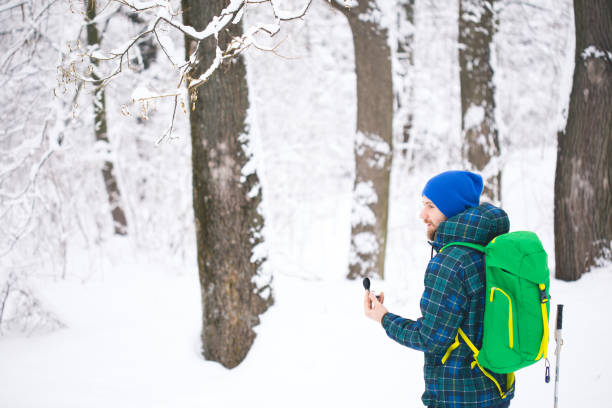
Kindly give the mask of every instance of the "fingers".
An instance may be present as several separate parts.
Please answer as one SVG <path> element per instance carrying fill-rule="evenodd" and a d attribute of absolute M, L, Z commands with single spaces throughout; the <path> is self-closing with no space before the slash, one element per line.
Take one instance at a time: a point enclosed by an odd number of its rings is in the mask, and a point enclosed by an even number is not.
<path fill-rule="evenodd" d="M 366 290 L 365 292 L 364 303 L 364 311 L 366 311 L 366 313 L 370 310 L 372 309 L 372 303 L 369 297 L 370 292 Z"/>
<path fill-rule="evenodd" d="M 374 293 L 368 292 L 369 298 L 372 304 L 373 308 L 375 308 L 377 304 L 380 304 L 380 301 L 379 301 Z"/>
<path fill-rule="evenodd" d="M 364 307 L 365 315 L 369 318 L 380 323 L 383 317 L 388 311 L 384 305 L 379 301 L 374 293 L 367 291 L 366 296 L 364 300 Z M 381 300 L 384 300 L 384 296 L 381 292 Z"/>
<path fill-rule="evenodd" d="M 384 293 L 382 292 L 377 296 L 372 292 L 366 289 L 364 297 L 364 312 L 367 317 L 381 323 L 383 317 L 388 311 L 383 304 L 384 300 Z"/>

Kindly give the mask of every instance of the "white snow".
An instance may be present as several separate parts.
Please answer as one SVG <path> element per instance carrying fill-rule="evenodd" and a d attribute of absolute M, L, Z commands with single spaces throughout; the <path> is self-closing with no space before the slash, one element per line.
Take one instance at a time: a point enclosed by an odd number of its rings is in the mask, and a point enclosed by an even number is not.
<path fill-rule="evenodd" d="M 584 60 L 588 58 L 603 58 L 612 59 L 612 52 L 606 50 L 602 50 L 595 46 L 596 45 L 591 45 L 586 48 L 585 48 L 581 54 L 581 58 Z"/>
<path fill-rule="evenodd" d="M 257 328 L 258 337 L 246 360 L 235 370 L 227 370 L 215 363 L 205 361 L 199 356 L 200 296 L 196 263 L 190 261 L 178 268 L 152 261 L 122 241 L 107 250 L 110 258 L 97 260 L 100 270 L 92 276 L 76 264 L 84 252 L 73 253 L 75 260 L 66 280 L 47 281 L 39 288 L 46 306 L 60 316 L 66 327 L 47 335 L 0 338 L 0 381 L 7 386 L 0 387 L 0 401 L 7 407 L 130 407 L 273 406 L 346 406 L 365 407 L 374 404 L 419 406 L 422 389 L 422 354 L 392 343 L 377 324 L 362 316 L 362 283 L 343 280 L 344 270 L 326 269 L 319 280 L 313 281 L 278 273 L 273 280 L 276 302 Z M 565 304 L 560 393 L 561 406 L 603 406 L 612 376 L 607 369 L 610 359 L 605 352 L 612 330 L 605 317 L 612 279 L 612 266 L 608 265 L 587 274 L 575 284 L 551 280 L 552 311 L 558 302 Z M 552 256 L 552 171 L 554 167 L 554 149 L 525 166 L 524 156 L 534 157 L 529 151 L 517 152 L 505 168 L 505 195 L 513 230 L 529 228 L 540 234 L 546 248 Z M 413 246 L 421 255 L 417 258 L 405 255 L 397 259 L 408 273 L 399 280 L 396 275 L 384 281 L 374 280 L 371 286 L 377 291 L 384 290 L 389 309 L 409 317 L 417 317 L 422 274 L 429 255 L 422 228 L 408 232 Z M 518 407 L 548 406 L 552 403 L 553 385 L 543 383 L 544 364 L 538 364 L 517 373 L 517 395 L 512 405 Z M 554 362 L 554 342 L 551 338 L 548 357 Z M 274 248 L 269 255 L 273 257 L 283 249 Z M 419 205 L 411 204 L 413 213 Z"/>
<path fill-rule="evenodd" d="M 105 198 L 97 164 L 106 157 L 110 145 L 95 147 L 91 129 L 75 123 L 54 126 L 54 137 L 66 125 L 63 146 L 54 145 L 54 185 L 42 184 L 50 176 L 41 174 L 41 206 L 54 209 L 55 224 L 33 224 L 38 231 L 31 255 L 7 264 L 15 271 L 35 267 L 36 273 L 19 282 L 39 300 L 32 312 L 25 335 L 8 329 L 0 339 L 0 406 L 12 408 L 321 407 L 421 406 L 423 354 L 391 342 L 379 325 L 363 317 L 363 289 L 360 281 L 347 281 L 351 222 L 371 222 L 371 213 L 352 213 L 354 195 L 366 204 L 372 201 L 372 186 L 358 185 L 354 194 L 354 143 L 368 139 L 356 132 L 356 92 L 352 43 L 346 19 L 324 2 L 314 2 L 306 19 L 282 25 L 283 38 L 274 53 L 253 50 L 247 55 L 250 105 L 246 176 L 256 169 L 261 182 L 248 194 L 263 193 L 264 243 L 253 250 L 252 260 L 267 258 L 254 282 L 259 289 L 272 281 L 275 304 L 261 318 L 255 342 L 245 361 L 232 371 L 201 358 L 201 297 L 195 252 L 187 115 L 177 117 L 175 138 L 153 146 L 171 108 L 161 103 L 144 123 L 110 110 L 109 131 L 116 167 L 125 196 L 131 237 L 110 239 L 105 220 L 108 215 Z M 538 9 L 524 2 L 509 3 L 501 12 L 495 52 L 497 111 L 503 156 L 491 166 L 502 170 L 503 206 L 511 218 L 511 230 L 534 230 L 543 242 L 554 275 L 553 191 L 556 154 L 555 138 L 570 87 L 573 64 L 571 2 L 537 0 Z M 457 7 L 448 8 L 430 0 L 416 3 L 415 25 L 413 127 L 406 157 L 394 151 L 385 280 L 372 279 L 372 289 L 384 292 L 388 309 L 407 317 L 418 318 L 424 271 L 431 253 L 419 217 L 421 188 L 430 176 L 460 165 L 460 112 L 457 61 Z M 551 279 L 551 322 L 558 303 L 565 305 L 560 377 L 560 407 L 607 407 L 612 358 L 607 351 L 612 329 L 608 318 L 612 265 L 603 263 L 573 284 Z M 512 407 L 552 406 L 553 384 L 545 384 L 543 362 L 517 372 L 517 392 Z M 171 77 L 159 68 L 130 76 L 132 84 L 108 85 L 107 104 L 118 107 L 134 95 L 153 95 L 152 81 Z M 57 257 L 43 232 L 70 226 L 64 278 L 52 268 Z M 1 135 L 28 134 L 15 152 L 26 155 L 39 144 L 32 131 L 11 122 Z M 178 59 L 180 54 L 180 36 L 163 41 Z M 361 248 L 369 248 L 373 234 L 355 237 Z M 373 141 L 370 147 L 385 155 L 391 147 Z M 256 10 L 243 16 L 246 23 L 263 19 Z M 91 113 L 91 104 L 79 101 L 82 114 Z M 117 36 L 125 28 L 110 26 L 108 36 Z M 44 330 L 33 330 L 37 319 L 48 322 Z M 62 222 L 70 211 L 78 226 Z M 552 329 L 548 353 L 554 369 Z M 306 3 L 294 0 L 290 7 L 298 11 Z M 66 185 L 62 174 L 75 174 Z M 138 2 L 138 7 L 166 2 Z M 0 269 L 0 279 L 7 279 L 9 273 Z M 228 10 L 242 2 L 233 0 Z"/>
<path fill-rule="evenodd" d="M 354 205 L 352 209 L 351 222 L 353 226 L 362 225 L 375 225 L 375 215 L 369 205 L 374 204 L 379 200 L 371 180 L 366 182 L 361 182 L 356 185 L 353 194 Z"/>
<path fill-rule="evenodd" d="M 465 116 L 464 121 L 464 125 L 465 129 L 475 128 L 480 126 L 484 120 L 485 116 L 485 111 L 483 106 L 470 105 L 467 110 Z"/>
<path fill-rule="evenodd" d="M 381 155 L 388 155 L 390 152 L 390 148 L 389 144 L 382 139 L 379 134 L 367 134 L 360 131 L 356 135 L 355 142 L 358 154 L 363 155 L 366 148 Z"/>

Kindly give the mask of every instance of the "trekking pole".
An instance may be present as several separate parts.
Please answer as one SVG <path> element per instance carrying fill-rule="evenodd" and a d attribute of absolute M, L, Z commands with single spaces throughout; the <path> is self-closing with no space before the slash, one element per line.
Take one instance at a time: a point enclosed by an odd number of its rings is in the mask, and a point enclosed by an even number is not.
<path fill-rule="evenodd" d="M 558 408 L 558 390 L 559 376 L 560 358 L 561 346 L 563 345 L 562 332 L 563 304 L 559 304 L 557 307 L 557 314 L 555 334 L 554 335 L 556 343 L 555 356 L 556 354 L 555 380 L 554 403 L 554 408 Z"/>

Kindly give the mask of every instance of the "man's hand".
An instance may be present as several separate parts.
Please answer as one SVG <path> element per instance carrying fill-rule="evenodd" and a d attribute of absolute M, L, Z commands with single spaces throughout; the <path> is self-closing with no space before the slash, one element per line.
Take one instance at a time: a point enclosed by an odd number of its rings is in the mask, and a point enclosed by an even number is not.
<path fill-rule="evenodd" d="M 381 292 L 378 299 L 374 294 L 366 290 L 364 300 L 364 311 L 366 316 L 380 323 L 381 323 L 383 317 L 388 311 L 384 305 L 384 293 Z"/>

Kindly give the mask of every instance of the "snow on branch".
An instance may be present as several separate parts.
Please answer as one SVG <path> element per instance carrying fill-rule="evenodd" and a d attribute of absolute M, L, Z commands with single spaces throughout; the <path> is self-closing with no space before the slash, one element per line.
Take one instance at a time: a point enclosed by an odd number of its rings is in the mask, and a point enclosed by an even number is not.
<path fill-rule="evenodd" d="M 232 0 L 229 6 L 224 9 L 216 16 L 212 20 L 203 31 L 198 31 L 191 27 L 178 22 L 176 18 L 180 13 L 172 10 L 170 2 L 166 0 L 160 0 L 152 2 L 145 2 L 121 0 L 113 0 L 138 12 L 157 9 L 157 15 L 146 30 L 127 41 L 122 45 L 108 52 L 97 49 L 89 50 L 79 57 L 87 56 L 95 60 L 119 60 L 119 65 L 111 73 L 101 78 L 90 77 L 73 72 L 82 81 L 94 82 L 107 81 L 121 72 L 124 59 L 137 42 L 144 37 L 151 34 L 155 35 L 163 50 L 165 49 L 157 36 L 160 23 L 164 22 L 171 26 L 198 43 L 213 36 L 217 37 L 219 33 L 231 23 L 236 24 L 240 22 L 244 7 L 248 4 L 254 4 L 271 3 L 276 22 L 272 24 L 259 24 L 248 28 L 243 36 L 233 39 L 227 48 L 221 52 L 223 60 L 232 58 L 247 48 L 255 42 L 253 38 L 256 34 L 262 32 L 272 36 L 276 35 L 280 29 L 280 21 L 286 21 L 298 19 L 304 17 L 313 0 L 307 0 L 304 6 L 299 11 L 288 11 L 278 8 L 278 0 L 247 1 L 243 0 Z M 212 65 L 205 71 L 209 72 L 213 65 L 219 67 L 219 62 L 216 58 Z M 186 64 L 191 65 L 196 63 L 193 57 Z M 201 80 L 194 85 L 190 85 L 190 87 L 201 85 Z M 172 61 L 171 55 L 164 51 L 168 58 Z M 205 77 L 209 77 L 213 70 Z"/>
<path fill-rule="evenodd" d="M 152 35 L 174 69 L 178 70 L 180 80 L 176 89 L 155 93 L 150 93 L 133 97 L 133 102 L 143 104 L 152 99 L 170 97 L 174 97 L 174 111 L 171 124 L 160 141 L 172 132 L 177 106 L 185 106 L 185 89 L 193 94 L 197 88 L 205 84 L 226 60 L 230 60 L 252 46 L 262 50 L 274 52 L 274 48 L 268 48 L 258 45 L 256 38 L 260 33 L 272 38 L 279 33 L 281 22 L 300 19 L 305 16 L 313 0 L 304 0 L 303 6 L 296 10 L 286 10 L 281 7 L 281 0 L 231 0 L 229 5 L 223 9 L 200 31 L 179 21 L 182 11 L 173 9 L 170 0 L 139 1 L 135 0 L 110 0 L 132 11 L 150 16 L 146 29 L 109 51 L 103 49 L 99 46 L 83 49 L 80 42 L 73 43 L 68 54 L 59 68 L 64 85 L 74 82 L 90 83 L 97 87 L 103 86 L 123 72 L 125 64 L 130 62 L 130 53 L 141 40 Z M 219 34 L 232 24 L 239 24 L 249 5 L 269 4 L 271 11 L 272 22 L 260 23 L 245 27 L 244 34 L 231 39 L 227 45 L 221 46 L 219 42 Z M 169 28 L 176 30 L 194 43 L 191 53 L 186 60 L 178 61 L 176 56 L 172 56 L 162 42 L 163 32 Z M 198 67 L 202 62 L 196 57 L 201 42 L 212 38 L 216 41 L 215 57 L 208 67 Z M 114 63 L 114 67 L 104 73 L 99 62 Z M 204 73 L 192 79 L 188 74 L 196 69 Z M 78 67 L 89 63 L 86 72 Z M 85 25 L 96 23 L 91 21 L 85 21 Z"/>

